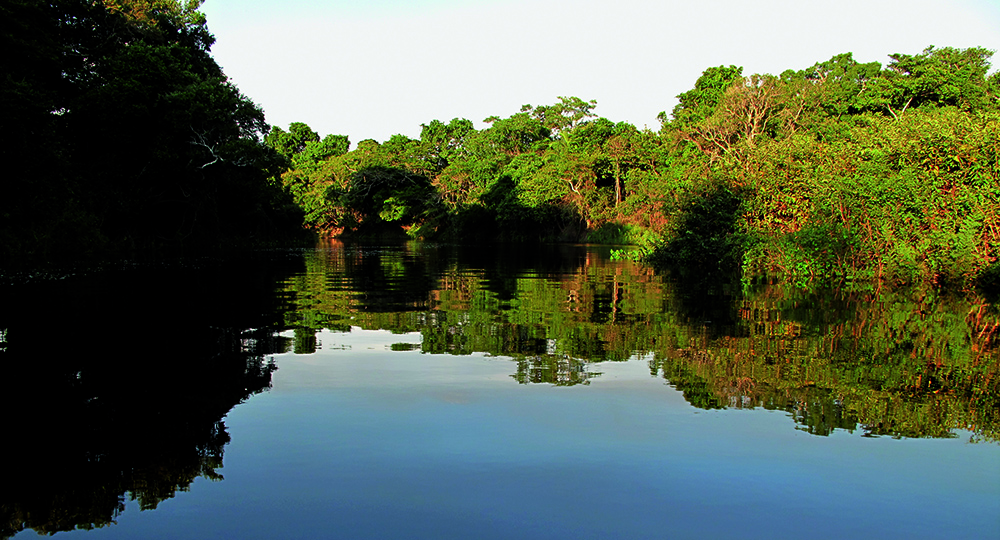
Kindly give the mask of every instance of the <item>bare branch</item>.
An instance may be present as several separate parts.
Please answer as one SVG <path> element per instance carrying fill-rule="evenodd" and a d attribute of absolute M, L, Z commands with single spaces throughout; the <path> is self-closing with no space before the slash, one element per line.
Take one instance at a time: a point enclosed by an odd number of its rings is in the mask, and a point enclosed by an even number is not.
<path fill-rule="evenodd" d="M 205 148 L 214 159 L 198 167 L 200 169 L 204 169 L 211 165 L 221 161 L 225 161 L 222 157 L 218 155 L 213 147 L 208 144 L 204 133 L 199 133 L 191 127 L 192 132 L 194 135 L 194 139 L 188 142 L 189 144 L 200 147 Z"/>

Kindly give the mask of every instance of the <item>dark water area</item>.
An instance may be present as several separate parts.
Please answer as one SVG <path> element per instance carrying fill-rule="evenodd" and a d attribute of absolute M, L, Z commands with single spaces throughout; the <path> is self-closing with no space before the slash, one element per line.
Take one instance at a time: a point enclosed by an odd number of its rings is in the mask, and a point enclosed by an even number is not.
<path fill-rule="evenodd" d="M 312 250 L 259 252 L 243 258 L 119 269 L 11 285 L 0 288 L 0 359 L 4 372 L 5 456 L 0 494 L 0 537 L 30 538 L 40 534 L 102 538 L 786 538 L 1000 538 L 1000 354 L 995 341 L 1000 315 L 980 298 L 927 291 L 801 291 L 782 287 L 678 281 L 635 262 L 610 260 L 610 248 L 572 245 L 368 245 L 327 242 Z"/>

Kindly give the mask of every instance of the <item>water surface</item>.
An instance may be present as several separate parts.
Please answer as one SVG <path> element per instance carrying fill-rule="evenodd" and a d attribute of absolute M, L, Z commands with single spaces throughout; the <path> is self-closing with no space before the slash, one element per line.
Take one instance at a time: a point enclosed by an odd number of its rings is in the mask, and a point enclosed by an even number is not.
<path fill-rule="evenodd" d="M 6 289 L 0 324 L 10 389 L 5 397 L 17 435 L 1 498 L 6 534 L 28 539 L 38 532 L 98 538 L 513 538 L 778 538 L 785 537 L 990 538 L 1000 536 L 1000 460 L 995 314 L 979 299 L 916 291 L 816 292 L 674 281 L 630 261 L 610 261 L 607 249 L 578 246 L 464 248 L 428 245 L 369 246 L 329 243 L 312 252 L 262 255 L 243 261 L 117 272 Z"/>

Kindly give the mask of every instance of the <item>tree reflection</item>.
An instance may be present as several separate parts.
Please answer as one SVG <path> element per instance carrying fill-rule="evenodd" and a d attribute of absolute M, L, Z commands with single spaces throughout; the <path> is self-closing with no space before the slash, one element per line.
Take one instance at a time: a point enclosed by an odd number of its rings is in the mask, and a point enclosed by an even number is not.
<path fill-rule="evenodd" d="M 740 306 L 741 330 L 733 335 L 701 340 L 693 350 L 672 346 L 659 350 L 651 368 L 673 383 L 679 370 L 698 380 L 714 406 L 745 408 L 760 407 L 788 411 L 801 429 L 817 435 L 829 435 L 834 429 L 859 430 L 869 436 L 920 437 L 953 437 L 952 430 L 961 427 L 989 440 L 997 440 L 1000 391 L 997 347 L 988 330 L 998 324 L 997 315 L 980 298 L 958 295 L 938 295 L 921 290 L 846 293 L 841 291 L 802 292 L 775 287 L 764 287 L 752 292 Z"/>
<path fill-rule="evenodd" d="M 764 285 L 733 292 L 729 284 L 706 290 L 629 261 L 611 261 L 604 250 L 566 245 L 541 252 L 416 244 L 377 247 L 330 242 L 322 249 L 275 260 L 202 263 L 199 267 L 117 272 L 2 289 L 0 308 L 0 353 L 9 387 L 0 400 L 8 415 L 4 481 L 0 486 L 0 534 L 8 536 L 28 527 L 46 533 L 112 524 L 131 498 L 143 509 L 154 508 L 199 477 L 216 481 L 229 438 L 223 418 L 233 406 L 269 388 L 276 365 L 267 358 L 277 352 L 315 353 L 319 329 L 347 332 L 356 327 L 422 334 L 421 344 L 396 343 L 391 350 L 458 355 L 481 353 L 512 359 L 511 377 L 519 384 L 587 385 L 601 375 L 603 363 L 644 357 L 652 374 L 679 390 L 692 406 L 707 409 L 760 408 L 787 411 L 796 428 L 821 437 L 837 430 L 858 431 L 867 436 L 952 437 L 956 427 L 973 431 L 975 440 L 997 440 L 1000 426 L 1000 360 L 996 340 L 1000 314 L 981 298 L 922 290 L 866 292 L 804 291 Z"/>
<path fill-rule="evenodd" d="M 301 266 L 292 260 L 265 268 L 256 261 L 236 261 L 226 264 L 204 263 L 198 267 L 104 273 L 93 276 L 4 288 L 0 327 L 5 328 L 5 346 L 0 353 L 9 387 L 0 397 L 6 416 L 4 480 L 0 485 L 0 536 L 10 536 L 28 527 L 41 534 L 108 526 L 122 513 L 127 499 L 136 500 L 141 509 L 151 509 L 188 487 L 196 477 L 219 481 L 224 446 L 230 441 L 223 418 L 234 405 L 270 387 L 275 365 L 268 355 L 287 350 L 291 344 L 277 334 L 281 299 L 273 295 L 273 284 Z"/>
<path fill-rule="evenodd" d="M 599 376 L 600 373 L 587 371 L 585 362 L 569 357 L 562 357 L 550 355 L 544 356 L 517 358 L 517 371 L 512 377 L 520 384 L 543 383 L 559 386 L 570 386 L 580 384 L 589 384 L 590 378 Z"/>
<path fill-rule="evenodd" d="M 476 248 L 439 246 L 383 250 L 369 272 L 398 269 L 398 283 L 417 283 L 406 302 L 392 301 L 374 305 L 347 284 L 359 271 L 355 262 L 367 248 L 337 243 L 307 273 L 285 283 L 285 293 L 295 306 L 285 320 L 311 332 L 324 328 L 348 332 L 351 327 L 422 333 L 421 352 L 435 354 L 470 354 L 478 352 L 511 358 L 516 364 L 514 379 L 521 383 L 586 384 L 596 376 L 598 363 L 650 357 L 650 371 L 682 392 L 691 405 L 702 408 L 762 408 L 786 411 L 799 429 L 815 435 L 828 435 L 837 429 L 898 437 L 951 437 L 955 428 L 970 429 L 979 438 L 996 441 L 1000 424 L 1000 355 L 993 337 L 1000 325 L 1000 314 L 979 297 L 922 290 L 809 290 L 767 285 L 744 287 L 728 282 L 708 282 L 695 276 L 667 277 L 630 261 L 612 261 L 602 250 L 575 245 L 543 250 L 537 246 Z M 384 290 L 382 294 L 401 299 L 400 293 Z M 425 256 L 430 260 L 419 263 L 407 260 Z"/>

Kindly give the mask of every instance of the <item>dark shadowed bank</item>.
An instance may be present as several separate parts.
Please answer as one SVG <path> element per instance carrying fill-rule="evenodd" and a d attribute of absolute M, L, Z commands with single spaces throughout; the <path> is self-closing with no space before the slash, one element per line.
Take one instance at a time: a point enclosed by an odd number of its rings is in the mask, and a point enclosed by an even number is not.
<path fill-rule="evenodd" d="M 59 0 L 48 2 L 5 0 L 1 3 L 3 56 L 0 90 L 0 152 L 6 167 L 0 186 L 0 259 L 7 268 L 28 268 L 43 264 L 91 261 L 163 250 L 217 249 L 222 246 L 252 245 L 294 238 L 301 227 L 301 212 L 279 183 L 281 157 L 261 141 L 268 128 L 262 110 L 230 83 L 208 51 L 214 40 L 197 8 L 200 2 Z"/>

